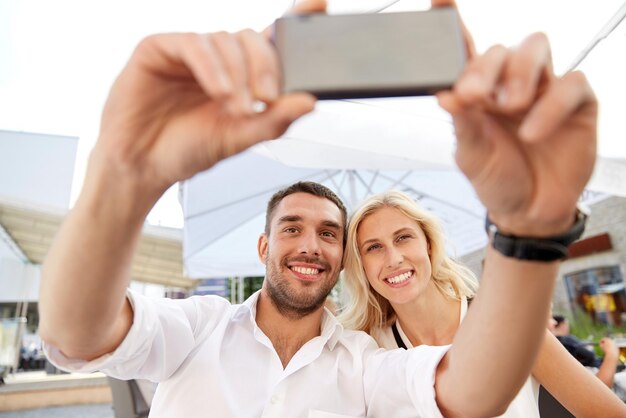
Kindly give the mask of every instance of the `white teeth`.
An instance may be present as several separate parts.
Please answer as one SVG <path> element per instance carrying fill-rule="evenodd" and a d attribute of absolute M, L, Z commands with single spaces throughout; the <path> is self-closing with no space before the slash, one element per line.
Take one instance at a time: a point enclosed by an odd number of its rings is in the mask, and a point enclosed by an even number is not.
<path fill-rule="evenodd" d="M 388 283 L 395 284 L 403 282 L 407 280 L 411 277 L 412 273 L 413 272 L 409 271 L 402 274 L 389 278 L 385 279 Z"/>
<path fill-rule="evenodd" d="M 310 275 L 314 275 L 319 273 L 319 270 L 317 269 L 311 268 L 307 268 L 294 266 L 291 269 L 296 272 L 302 274 Z"/>

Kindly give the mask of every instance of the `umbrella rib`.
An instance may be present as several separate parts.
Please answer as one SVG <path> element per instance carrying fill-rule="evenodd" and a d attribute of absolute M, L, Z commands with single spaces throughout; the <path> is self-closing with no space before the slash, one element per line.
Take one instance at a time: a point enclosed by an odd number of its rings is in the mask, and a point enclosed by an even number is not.
<path fill-rule="evenodd" d="M 419 190 L 405 183 L 401 183 L 405 187 L 410 190 L 425 197 L 427 197 L 433 200 L 443 204 L 449 207 L 456 209 L 473 217 L 477 219 L 482 219 L 482 215 L 475 214 L 475 213 L 465 208 L 455 204 L 436 197 L 432 195 Z M 381 173 L 381 176 L 389 180 L 393 180 L 393 179 Z M 398 181 L 394 186 L 398 184 L 406 177 L 406 175 L 402 180 Z"/>
<path fill-rule="evenodd" d="M 380 170 L 376 170 L 375 169 L 374 174 L 369 184 L 365 186 L 367 187 L 367 189 L 366 193 L 368 193 L 373 194 L 372 190 L 373 190 L 372 188 L 380 172 Z"/>
<path fill-rule="evenodd" d="M 366 13 L 377 13 L 381 12 L 399 2 L 401 0 L 392 0 L 387 4 L 381 7 L 368 10 Z M 294 0 L 294 4 L 295 4 L 295 0 Z"/>
<path fill-rule="evenodd" d="M 398 184 L 402 183 L 411 173 L 411 171 L 407 171 L 405 175 L 395 181 L 390 188 L 393 188 Z"/>
<path fill-rule="evenodd" d="M 413 116 L 419 117 L 423 119 L 433 120 L 445 123 L 452 126 L 452 121 L 447 119 L 420 114 L 415 113 L 402 110 L 398 109 L 393 109 L 394 112 L 399 112 Z M 368 102 L 362 102 L 357 100 L 351 99 L 338 99 L 336 101 L 358 105 L 372 107 L 377 109 L 390 110 L 390 109 L 384 106 L 380 106 L 374 103 Z"/>

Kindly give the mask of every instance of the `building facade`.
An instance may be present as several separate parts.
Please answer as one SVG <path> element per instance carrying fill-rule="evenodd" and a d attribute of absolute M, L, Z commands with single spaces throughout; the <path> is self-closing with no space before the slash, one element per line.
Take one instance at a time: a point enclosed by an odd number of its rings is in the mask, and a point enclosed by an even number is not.
<path fill-rule="evenodd" d="M 553 298 L 553 311 L 573 316 L 576 311 L 585 311 L 595 320 L 612 325 L 626 325 L 626 293 L 625 289 L 626 255 L 626 197 L 605 196 L 601 197 L 596 196 L 588 202 L 591 212 L 584 234 L 570 249 L 570 257 L 561 264 Z M 480 278 L 482 271 L 482 264 L 485 250 L 481 249 L 459 258 Z"/>

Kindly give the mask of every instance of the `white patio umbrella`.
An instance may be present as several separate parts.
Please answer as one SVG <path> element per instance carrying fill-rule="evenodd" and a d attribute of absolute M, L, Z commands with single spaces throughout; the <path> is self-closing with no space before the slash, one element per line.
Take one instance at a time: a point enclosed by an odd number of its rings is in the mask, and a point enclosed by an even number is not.
<path fill-rule="evenodd" d="M 185 182 L 181 191 L 185 217 L 184 240 L 184 255 L 186 275 L 199 278 L 262 275 L 265 267 L 258 261 L 256 249 L 257 238 L 264 228 L 266 204 L 272 194 L 281 188 L 300 180 L 309 180 L 323 183 L 339 194 L 349 209 L 368 195 L 393 188 L 408 192 L 425 207 L 436 212 L 443 220 L 447 233 L 454 238 L 448 249 L 458 255 L 481 248 L 486 240 L 482 229 L 484 210 L 465 178 L 453 168 L 453 132 L 447 116 L 441 111 L 426 117 L 420 116 L 420 106 L 432 106 L 432 98 L 319 103 L 316 112 L 298 122 L 279 140 L 264 143 L 225 161 Z M 411 112 L 397 110 L 407 102 L 415 103 Z"/>

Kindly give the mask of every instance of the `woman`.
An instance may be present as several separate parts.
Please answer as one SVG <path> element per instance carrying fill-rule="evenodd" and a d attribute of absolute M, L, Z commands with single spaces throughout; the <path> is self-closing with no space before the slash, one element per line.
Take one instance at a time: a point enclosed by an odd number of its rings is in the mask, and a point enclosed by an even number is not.
<path fill-rule="evenodd" d="M 389 349 L 414 347 L 420 345 L 450 345 L 476 291 L 476 280 L 470 271 L 447 256 L 445 252 L 443 235 L 436 219 L 417 205 L 411 198 L 401 192 L 391 191 L 368 198 L 353 214 L 349 223 L 345 259 L 344 278 L 351 298 L 340 317 L 347 327 L 366 331 L 376 339 L 380 346 Z M 574 359 L 550 333 L 546 331 L 546 338 L 533 368 L 532 374 L 503 416 L 508 417 L 539 417 L 537 402 L 540 383 L 571 412 L 578 417 L 599 417 L 626 416 L 626 406 L 605 386 Z M 515 326 L 515 320 L 511 318 L 511 326 Z"/>

